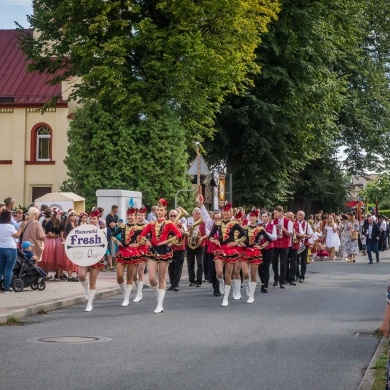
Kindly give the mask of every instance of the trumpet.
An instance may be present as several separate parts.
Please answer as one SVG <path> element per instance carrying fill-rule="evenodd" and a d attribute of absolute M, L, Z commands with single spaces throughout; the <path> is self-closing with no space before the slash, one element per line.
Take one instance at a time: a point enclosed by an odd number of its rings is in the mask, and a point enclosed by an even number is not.
<path fill-rule="evenodd" d="M 200 219 L 195 222 L 190 228 L 189 230 L 188 241 L 188 245 L 191 249 L 195 249 L 198 248 L 199 244 L 199 240 L 201 237 L 201 233 L 198 227 L 199 225 L 203 223 L 203 221 L 201 217 Z"/>
<path fill-rule="evenodd" d="M 293 234 L 292 239 L 293 243 L 297 243 L 299 240 L 297 236 L 295 228 L 293 230 Z"/>

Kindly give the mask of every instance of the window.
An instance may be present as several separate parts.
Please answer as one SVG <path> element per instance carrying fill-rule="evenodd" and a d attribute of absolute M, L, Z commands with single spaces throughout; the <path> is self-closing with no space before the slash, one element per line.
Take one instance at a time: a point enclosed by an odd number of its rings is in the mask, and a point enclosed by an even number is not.
<path fill-rule="evenodd" d="M 51 128 L 48 124 L 44 123 L 38 123 L 32 128 L 31 133 L 31 142 L 30 157 L 30 161 L 26 161 L 26 164 L 49 165 L 54 165 L 53 157 L 52 153 L 53 147 L 53 132 Z"/>
<path fill-rule="evenodd" d="M 50 148 L 51 144 L 51 133 L 47 126 L 43 126 L 37 129 L 37 140 L 36 147 L 37 145 L 36 154 L 36 161 L 50 161 L 51 159 L 51 152 Z"/>

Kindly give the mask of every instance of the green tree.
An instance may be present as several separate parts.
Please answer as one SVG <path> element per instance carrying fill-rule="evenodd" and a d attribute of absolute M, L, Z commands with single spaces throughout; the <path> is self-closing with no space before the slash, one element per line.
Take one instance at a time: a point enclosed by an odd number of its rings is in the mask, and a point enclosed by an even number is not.
<path fill-rule="evenodd" d="M 368 182 L 366 186 L 360 193 L 361 196 L 365 201 L 375 203 L 378 213 L 379 211 L 379 205 L 386 202 L 390 199 L 390 176 L 389 172 L 382 172 L 375 180 Z"/>
<path fill-rule="evenodd" d="M 359 166 L 363 168 L 361 153 L 349 153 L 364 145 L 363 154 L 373 153 L 389 147 L 389 129 L 386 118 L 390 111 L 388 107 L 388 86 L 386 68 L 367 49 L 368 44 L 376 48 L 377 41 L 370 41 L 373 24 L 377 31 L 386 32 L 388 28 L 383 21 L 373 19 L 371 25 L 364 19 L 372 9 L 370 0 L 327 1 L 283 0 L 278 20 L 272 22 L 269 31 L 256 51 L 258 64 L 262 70 L 261 74 L 253 75 L 254 85 L 245 96 L 230 96 L 221 110 L 215 140 L 206 145 L 211 161 L 220 159 L 226 162 L 228 171 L 234 175 L 234 200 L 243 205 L 257 204 L 264 205 L 284 202 L 293 195 L 295 177 L 312 161 L 328 155 L 338 144 L 350 147 L 345 165 L 352 170 Z M 362 126 L 382 112 L 383 116 L 373 121 L 369 128 Z M 355 115 L 357 106 L 365 107 L 359 113 L 359 117 Z M 379 140 L 384 144 L 378 148 L 373 139 Z M 370 142 L 363 142 L 369 132 Z M 379 106 L 368 115 L 374 104 Z M 372 97 L 376 97 L 375 101 L 367 103 Z"/>
<path fill-rule="evenodd" d="M 288 208 L 295 211 L 300 209 L 305 211 L 308 215 L 318 212 L 318 210 L 325 210 L 329 212 L 340 212 L 343 208 L 348 196 L 348 190 L 347 185 L 351 179 L 341 168 L 337 161 L 331 153 L 318 158 L 310 161 L 302 171 L 296 175 L 295 179 L 291 186 L 290 190 L 293 196 L 288 203 Z"/>
<path fill-rule="evenodd" d="M 165 108 L 176 112 L 186 130 L 189 143 L 211 134 L 215 114 L 227 93 L 240 92 L 249 84 L 248 72 L 259 72 L 259 67 L 255 62 L 254 52 L 269 22 L 276 17 L 279 8 L 277 0 L 201 0 L 196 2 L 188 0 L 122 0 L 104 1 L 34 0 L 33 5 L 33 15 L 29 17 L 30 25 L 41 34 L 35 38 L 22 30 L 21 45 L 31 62 L 29 70 L 53 73 L 61 71 L 53 80 L 54 84 L 71 76 L 79 76 L 83 79 L 72 95 L 82 100 L 90 98 L 98 99 L 106 108 L 116 106 L 118 114 L 133 118 L 136 123 L 138 116 L 159 115 Z"/>
<path fill-rule="evenodd" d="M 126 119 L 120 118 L 114 113 L 105 111 L 99 102 L 87 102 L 84 106 L 76 111 L 68 133 L 69 144 L 68 153 L 65 162 L 68 168 L 69 179 L 63 184 L 63 190 L 71 190 L 86 197 L 88 208 L 96 203 L 95 191 L 100 188 L 119 188 L 143 192 L 143 202 L 149 205 L 154 204 L 161 197 L 167 197 L 171 206 L 177 189 L 190 188 L 188 172 L 184 130 L 173 112 L 170 116 L 168 110 L 157 118 L 144 118 L 135 123 L 128 123 Z"/>

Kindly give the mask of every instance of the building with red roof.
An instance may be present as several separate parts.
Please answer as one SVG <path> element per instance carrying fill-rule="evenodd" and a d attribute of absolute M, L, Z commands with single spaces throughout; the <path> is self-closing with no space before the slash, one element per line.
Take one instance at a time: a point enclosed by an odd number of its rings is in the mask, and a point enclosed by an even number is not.
<path fill-rule="evenodd" d="M 0 148 L 0 175 L 1 179 L 0 194 L 0 200 L 12 195 L 17 204 L 28 205 L 37 198 L 47 193 L 59 191 L 59 187 L 67 177 L 67 171 L 63 161 L 67 153 L 67 132 L 71 108 L 67 101 L 71 87 L 72 80 L 55 85 L 47 84 L 55 75 L 32 73 L 27 72 L 28 61 L 18 45 L 17 36 L 17 30 L 0 30 L 0 135 L 1 139 Z M 44 104 L 49 101 L 56 96 L 56 104 L 42 114 L 41 110 Z"/>

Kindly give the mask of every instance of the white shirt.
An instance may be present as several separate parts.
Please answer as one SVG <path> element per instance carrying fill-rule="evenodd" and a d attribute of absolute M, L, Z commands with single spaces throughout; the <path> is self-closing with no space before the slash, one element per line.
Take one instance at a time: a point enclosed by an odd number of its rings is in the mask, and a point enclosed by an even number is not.
<path fill-rule="evenodd" d="M 18 232 L 12 224 L 0 224 L 0 248 L 4 248 L 15 249 L 17 248 L 15 240 L 13 236 L 12 235 Z"/>

